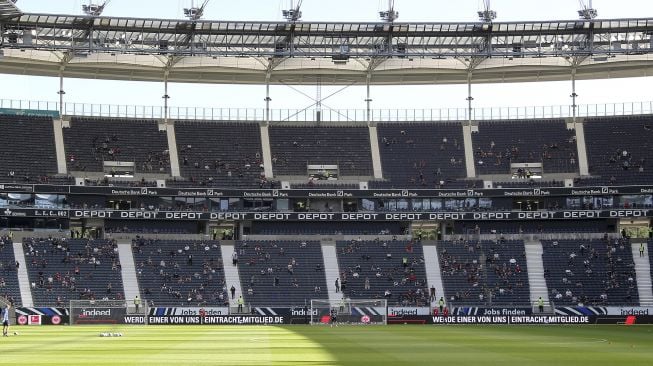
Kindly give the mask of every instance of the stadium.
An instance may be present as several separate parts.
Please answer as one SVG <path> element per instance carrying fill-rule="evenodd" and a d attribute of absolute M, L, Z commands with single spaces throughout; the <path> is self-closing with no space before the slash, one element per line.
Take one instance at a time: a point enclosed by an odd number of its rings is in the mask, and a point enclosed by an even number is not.
<path fill-rule="evenodd" d="M 280 9 L 258 0 L 226 5 L 218 1 L 167 1 L 74 1 L 74 10 L 49 2 L 0 0 L 0 301 L 4 336 L 0 340 L 0 363 L 36 365 L 365 365 L 450 363 L 504 365 L 647 365 L 653 360 L 653 253 L 653 101 L 616 101 L 632 95 L 650 99 L 653 46 L 653 8 L 645 1 L 619 7 L 638 16 L 612 18 L 588 1 L 574 2 L 574 13 L 560 13 L 552 5 L 541 14 L 568 20 L 502 21 L 502 9 L 524 19 L 515 0 L 499 5 L 480 0 L 472 21 L 456 21 L 458 5 L 380 1 L 377 9 L 362 2 L 281 1 Z M 562 100 L 562 104 L 534 107 L 502 104 L 529 99 Z M 608 97 L 581 104 L 582 97 L 600 92 Z M 181 107 L 184 101 L 204 103 L 205 107 Z M 370 12 L 374 17 L 360 22 L 358 11 Z"/>

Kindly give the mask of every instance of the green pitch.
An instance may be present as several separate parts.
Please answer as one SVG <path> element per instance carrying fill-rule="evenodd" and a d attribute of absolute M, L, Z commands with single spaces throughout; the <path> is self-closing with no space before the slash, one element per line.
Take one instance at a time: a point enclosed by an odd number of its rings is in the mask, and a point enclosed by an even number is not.
<path fill-rule="evenodd" d="M 324 326 L 229 326 L 125 326 L 121 327 L 77 326 L 73 327 L 11 327 L 20 334 L 0 339 L 0 364 L 9 365 L 236 365 L 436 365 L 456 366 L 465 365 L 522 365 L 653 365 L 653 326 L 383 326 L 341 326 L 332 328 Z M 123 337 L 104 338 L 99 336 L 103 332 L 123 332 Z"/>

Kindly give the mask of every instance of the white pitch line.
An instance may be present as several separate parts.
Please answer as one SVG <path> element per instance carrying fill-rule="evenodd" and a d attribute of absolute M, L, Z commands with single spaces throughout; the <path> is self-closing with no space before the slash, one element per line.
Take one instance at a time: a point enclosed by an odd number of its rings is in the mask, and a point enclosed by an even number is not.
<path fill-rule="evenodd" d="M 609 341 L 606 339 L 600 339 L 596 338 L 598 339 L 592 339 L 585 341 L 578 341 L 558 342 L 542 342 L 542 344 L 549 345 L 566 345 L 573 346 L 581 344 L 591 344 L 602 343 L 606 343 Z"/>

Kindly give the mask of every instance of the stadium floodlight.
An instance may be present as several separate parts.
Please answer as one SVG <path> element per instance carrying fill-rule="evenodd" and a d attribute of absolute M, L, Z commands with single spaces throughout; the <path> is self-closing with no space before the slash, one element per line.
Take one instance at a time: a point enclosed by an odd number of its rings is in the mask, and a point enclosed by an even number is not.
<path fill-rule="evenodd" d="M 388 3 L 388 10 L 382 11 L 379 12 L 379 17 L 380 15 L 381 20 L 391 23 L 398 19 L 399 15 L 398 11 L 394 11 L 394 0 L 389 0 Z"/>
<path fill-rule="evenodd" d="M 490 0 L 485 0 L 483 1 L 484 9 L 480 11 L 478 11 L 479 20 L 485 23 L 490 23 L 495 19 L 497 18 L 497 12 L 493 10 L 491 10 L 491 4 Z"/>
<path fill-rule="evenodd" d="M 186 17 L 190 19 L 188 20 L 196 21 L 201 19 L 204 13 L 204 10 L 210 0 L 204 0 L 204 1 L 201 6 L 197 7 L 194 5 L 194 1 L 191 2 L 191 7 L 189 8 L 185 8 L 183 9 L 185 18 Z"/>
<path fill-rule="evenodd" d="M 288 10 L 282 10 L 282 15 L 287 21 L 291 22 L 295 22 L 300 20 L 302 16 L 302 13 L 300 9 L 302 4 L 303 0 L 299 0 L 296 6 L 293 5 L 293 1 L 290 2 L 290 9 Z"/>
<path fill-rule="evenodd" d="M 598 11 L 592 7 L 592 0 L 589 0 L 589 2 L 587 5 L 584 0 L 579 0 L 580 5 L 582 10 L 578 10 L 578 15 L 579 15 L 581 19 L 588 20 L 592 20 L 598 17 Z"/>
<path fill-rule="evenodd" d="M 85 4 L 81 6 L 83 11 L 86 15 L 95 17 L 100 16 L 105 8 L 109 3 L 112 0 L 107 0 L 100 4 L 96 4 L 90 1 L 88 5 Z"/>

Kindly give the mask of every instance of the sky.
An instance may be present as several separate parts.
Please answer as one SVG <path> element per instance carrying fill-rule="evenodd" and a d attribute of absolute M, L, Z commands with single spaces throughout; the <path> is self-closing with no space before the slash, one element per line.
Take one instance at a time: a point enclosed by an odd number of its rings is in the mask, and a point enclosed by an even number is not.
<path fill-rule="evenodd" d="M 70 79 L 65 79 L 65 102 L 101 104 L 154 105 L 162 105 L 163 83 Z M 523 83 L 473 85 L 474 107 L 504 107 L 570 105 L 571 81 L 555 82 Z M 395 109 L 418 109 L 463 108 L 467 106 L 467 85 L 434 85 L 430 86 L 372 86 L 372 108 Z M 173 83 L 169 85 L 170 105 L 182 107 L 243 108 L 264 108 L 265 87 L 261 85 L 248 86 L 230 85 L 206 85 Z M 478 21 L 476 12 L 482 8 L 482 0 L 394 0 L 400 22 L 461 22 Z M 596 104 L 649 101 L 653 77 L 639 78 L 577 81 L 578 104 Z M 579 0 L 493 0 L 490 7 L 498 13 L 497 21 L 560 20 L 577 19 Z M 388 0 L 304 0 L 302 5 L 303 21 L 378 21 L 378 12 L 387 8 Z M 203 19 L 269 21 L 282 21 L 281 10 L 290 8 L 290 0 L 210 0 Z M 58 101 L 59 80 L 55 78 L 0 74 L 0 99 L 15 99 L 39 101 Z M 111 0 L 103 15 L 116 16 L 166 18 L 183 19 L 183 8 L 191 6 L 191 0 Z M 599 18 L 653 18 L 653 0 L 593 0 L 593 7 L 598 10 Z M 78 0 L 19 0 L 17 4 L 23 11 L 37 13 L 82 14 L 81 5 L 89 2 Z M 286 86 L 271 86 L 272 109 L 302 109 L 312 104 L 311 100 Z M 365 109 L 365 86 L 353 86 L 324 102 L 334 109 Z M 321 95 L 326 96 L 341 88 L 323 86 Z M 298 87 L 305 93 L 315 96 L 316 86 Z"/>

